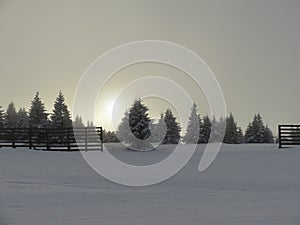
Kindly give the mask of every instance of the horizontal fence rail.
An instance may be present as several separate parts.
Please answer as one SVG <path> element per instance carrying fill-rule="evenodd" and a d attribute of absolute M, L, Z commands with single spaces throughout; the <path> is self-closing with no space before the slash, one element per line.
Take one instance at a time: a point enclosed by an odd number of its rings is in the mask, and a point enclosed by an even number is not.
<path fill-rule="evenodd" d="M 84 151 L 93 150 L 103 150 L 103 136 L 102 127 L 81 127 L 79 128 L 0 128 L 0 147 L 29 147 L 30 149 L 45 150 L 67 151 L 86 150 Z"/>
<path fill-rule="evenodd" d="M 278 140 L 279 144 L 279 148 L 283 148 L 284 146 L 299 145 L 300 145 L 300 125 L 278 125 L 278 135 L 279 139 Z"/>

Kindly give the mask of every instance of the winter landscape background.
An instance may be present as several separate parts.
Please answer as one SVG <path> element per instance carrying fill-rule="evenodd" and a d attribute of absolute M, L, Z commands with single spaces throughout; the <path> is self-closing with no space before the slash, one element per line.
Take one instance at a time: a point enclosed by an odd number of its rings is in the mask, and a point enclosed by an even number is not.
<path fill-rule="evenodd" d="M 17 127 L 51 128 L 103 126 L 105 147 L 118 159 L 131 164 L 142 166 L 157 162 L 170 155 L 176 144 L 199 142 L 196 152 L 184 168 L 177 174 L 166 181 L 152 186 L 138 188 L 119 185 L 106 180 L 91 169 L 78 152 L 37 151 L 26 148 L 0 148 L 0 225 L 183 225 L 300 225 L 300 188 L 299 169 L 300 147 L 277 149 L 277 124 L 300 124 L 299 94 L 300 48 L 300 4 L 299 0 L 267 0 L 263 1 L 229 0 L 190 1 L 174 0 L 154 1 L 142 0 L 116 1 L 111 0 L 87 1 L 74 1 L 0 0 L 0 130 Z M 213 71 L 223 92 L 227 109 L 227 118 L 214 118 L 211 114 L 205 94 L 181 70 L 157 63 L 143 63 L 131 65 L 115 73 L 109 81 L 100 96 L 102 100 L 96 108 L 96 118 L 82 118 L 78 115 L 71 115 L 76 89 L 85 71 L 94 60 L 117 46 L 140 40 L 162 40 L 182 45 L 199 55 Z M 137 79 L 157 75 L 174 82 L 187 91 L 197 106 L 197 110 L 192 106 L 185 107 L 184 118 L 190 118 L 190 123 L 183 126 L 174 108 L 161 100 L 148 98 L 143 103 L 150 108 L 149 116 L 156 123 L 148 123 L 147 132 L 143 134 L 143 129 L 135 130 L 138 137 L 148 137 L 148 127 L 154 131 L 154 142 L 158 140 L 162 122 L 169 124 L 170 131 L 156 151 L 142 152 L 129 151 L 115 139 L 117 130 L 110 127 L 111 109 L 120 90 Z M 198 173 L 198 166 L 212 126 L 224 125 L 228 125 L 220 153 L 210 167 L 202 173 Z M 195 136 L 195 121 L 200 122 L 200 135 Z M 134 109 L 132 115 L 144 117 L 146 114 L 137 114 Z M 120 117 L 127 121 L 125 109 Z M 134 104 L 125 107 L 130 109 Z"/>

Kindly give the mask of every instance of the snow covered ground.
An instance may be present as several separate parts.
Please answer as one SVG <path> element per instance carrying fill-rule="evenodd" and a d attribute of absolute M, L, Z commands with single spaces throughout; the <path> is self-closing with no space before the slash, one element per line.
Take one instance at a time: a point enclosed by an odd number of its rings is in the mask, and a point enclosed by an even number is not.
<path fill-rule="evenodd" d="M 137 188 L 123 186 L 109 182 L 94 172 L 86 163 L 78 152 L 48 152 L 23 149 L 14 149 L 4 148 L 0 149 L 0 225 L 157 225 L 270 225 L 300 225 L 300 147 L 278 150 L 277 145 L 223 145 L 220 153 L 210 168 L 203 173 L 199 173 L 197 169 L 204 146 L 202 144 L 185 168 L 172 178 L 158 185 Z M 118 158 L 139 165 L 148 164 L 162 159 L 172 152 L 172 146 L 163 146 L 157 151 L 143 153 L 126 151 L 117 144 L 111 144 L 110 151 Z"/>

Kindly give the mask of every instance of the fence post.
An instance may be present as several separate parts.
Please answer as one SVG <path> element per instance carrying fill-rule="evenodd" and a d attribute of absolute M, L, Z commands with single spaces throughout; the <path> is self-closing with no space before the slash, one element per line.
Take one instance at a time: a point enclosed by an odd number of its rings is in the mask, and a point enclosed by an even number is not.
<path fill-rule="evenodd" d="M 281 137 L 281 125 L 278 125 L 278 138 L 279 148 L 282 148 Z"/>
<path fill-rule="evenodd" d="M 87 127 L 85 127 L 85 151 L 87 151 L 88 143 L 87 144 L 88 140 L 88 136 Z"/>
<path fill-rule="evenodd" d="M 12 128 L 11 132 L 12 130 L 12 147 L 15 148 L 16 148 L 15 143 L 15 128 Z"/>
<path fill-rule="evenodd" d="M 50 141 L 49 137 L 49 133 L 50 131 L 51 130 L 47 129 L 46 134 L 46 140 L 47 150 L 50 150 L 50 145 L 49 141 Z"/>
<path fill-rule="evenodd" d="M 70 150 L 70 135 L 71 129 L 69 128 L 67 128 L 67 148 L 69 152 Z"/>
<path fill-rule="evenodd" d="M 29 149 L 32 149 L 32 128 L 29 128 L 29 134 L 28 132 L 29 138 Z"/>
<path fill-rule="evenodd" d="M 100 127 L 100 135 L 101 147 L 101 151 L 103 151 L 103 129 L 104 128 Z"/>

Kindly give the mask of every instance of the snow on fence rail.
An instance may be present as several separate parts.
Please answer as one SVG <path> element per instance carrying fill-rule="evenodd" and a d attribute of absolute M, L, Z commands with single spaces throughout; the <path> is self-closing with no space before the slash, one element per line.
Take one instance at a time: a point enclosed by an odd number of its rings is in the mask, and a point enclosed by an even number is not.
<path fill-rule="evenodd" d="M 103 150 L 103 136 L 102 127 L 83 127 L 81 128 L 17 128 L 0 128 L 0 147 L 29 147 L 30 149 L 51 150 L 63 151 L 90 150 Z"/>
<path fill-rule="evenodd" d="M 300 125 L 278 125 L 279 148 L 281 148 L 285 146 L 296 145 L 300 145 Z"/>

